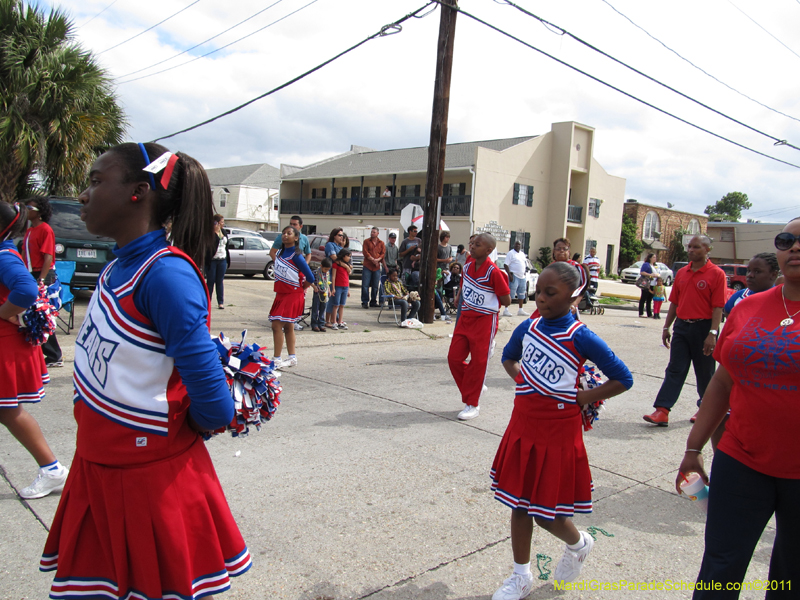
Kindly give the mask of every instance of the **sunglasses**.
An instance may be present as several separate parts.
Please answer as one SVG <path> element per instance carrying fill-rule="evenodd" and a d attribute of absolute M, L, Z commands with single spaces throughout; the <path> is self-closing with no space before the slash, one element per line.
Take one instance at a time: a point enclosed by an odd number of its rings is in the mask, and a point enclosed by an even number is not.
<path fill-rule="evenodd" d="M 776 249 L 783 251 L 791 249 L 794 246 L 795 242 L 800 241 L 800 236 L 794 236 L 793 234 L 786 232 L 782 232 L 775 237 L 774 241 L 774 245 Z"/>
<path fill-rule="evenodd" d="M 39 208 L 32 206 L 26 206 L 27 210 L 30 211 L 34 211 L 39 212 Z"/>

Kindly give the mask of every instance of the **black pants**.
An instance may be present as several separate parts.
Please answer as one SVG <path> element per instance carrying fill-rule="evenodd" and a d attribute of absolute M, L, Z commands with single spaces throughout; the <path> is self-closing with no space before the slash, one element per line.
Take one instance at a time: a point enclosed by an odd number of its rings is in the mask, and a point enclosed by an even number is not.
<path fill-rule="evenodd" d="M 670 349 L 670 360 L 665 373 L 665 377 L 653 406 L 671 409 L 677 401 L 688 374 L 690 365 L 693 365 L 697 383 L 698 399 L 697 403 L 698 407 L 703 395 L 715 371 L 716 363 L 712 355 L 707 356 L 703 355 L 703 345 L 712 325 L 710 319 L 689 323 L 680 319 L 676 319 Z"/>
<path fill-rule="evenodd" d="M 718 449 L 714 454 L 705 535 L 705 550 L 697 582 L 721 582 L 722 590 L 716 591 L 694 590 L 693 599 L 737 599 L 740 591 L 725 589 L 743 581 L 755 548 L 771 516 L 776 514 L 776 533 L 770 564 L 769 579 L 777 589 L 767 591 L 764 598 L 797 598 L 800 594 L 800 562 L 798 558 L 797 541 L 800 537 L 800 479 L 782 479 L 765 475 L 746 466 Z"/>
<path fill-rule="evenodd" d="M 647 318 L 652 316 L 652 303 L 653 295 L 650 287 L 641 290 L 641 294 L 640 298 L 638 311 L 640 317 L 644 315 L 645 307 L 646 307 Z"/>
<path fill-rule="evenodd" d="M 41 347 L 46 363 L 58 362 L 62 360 L 62 352 L 54 332 Z M 51 285 L 55 280 L 55 270 L 51 270 L 45 278 L 45 285 Z M 37 271 L 32 273 L 32 276 L 37 280 L 37 286 L 41 275 L 41 272 Z"/>
<path fill-rule="evenodd" d="M 206 280 L 210 298 L 213 297 L 214 289 L 216 285 L 216 297 L 218 306 L 224 304 L 224 278 L 227 268 L 227 263 L 225 259 L 214 259 L 209 262 L 207 269 L 207 275 Z"/>

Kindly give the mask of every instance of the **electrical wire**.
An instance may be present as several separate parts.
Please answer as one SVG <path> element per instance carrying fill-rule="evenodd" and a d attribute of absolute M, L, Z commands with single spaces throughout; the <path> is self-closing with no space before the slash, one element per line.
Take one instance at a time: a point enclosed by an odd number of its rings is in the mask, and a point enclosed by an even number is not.
<path fill-rule="evenodd" d="M 195 1 L 166 18 L 152 26 L 117 44 L 100 52 L 96 53 L 96 55 L 100 55 L 116 48 L 134 39 L 155 28 L 176 16 L 199 2 L 201 0 L 195 0 Z"/>
<path fill-rule="evenodd" d="M 800 122 L 800 118 L 798 118 L 771 107 L 738 90 L 705 70 L 680 54 L 675 50 L 650 33 L 612 5 L 608 0 L 601 0 L 615 12 L 662 46 L 690 65 L 710 78 L 716 81 L 730 90 L 751 101 L 775 113 L 794 120 Z M 800 4 L 800 0 L 796 1 Z"/>
<path fill-rule="evenodd" d="M 800 55 L 765 28 L 732 2 L 728 0 L 731 5 L 742 13 L 746 17 L 771 37 L 793 54 L 800 59 Z"/>
<path fill-rule="evenodd" d="M 98 17 L 116 3 L 119 0 L 113 0 L 113 1 L 87 21 L 80 25 L 78 28 L 79 29 L 85 26 L 92 21 Z"/>
<path fill-rule="evenodd" d="M 205 40 L 170 57 L 157 62 L 145 67 L 118 77 L 116 79 L 124 79 L 133 75 L 152 68 L 162 64 L 191 51 L 219 37 L 261 14 L 283 1 L 284 0 L 277 0 L 265 8 L 249 16 L 241 21 Z"/>
<path fill-rule="evenodd" d="M 799 165 L 771 156 L 725 137 L 658 107 L 619 88 L 548 53 L 493 25 L 465 11 L 461 8 L 457 8 L 460 13 L 521 44 L 595 81 L 659 112 L 694 128 L 741 148 L 783 164 L 800 169 Z M 434 2 L 441 3 L 441 0 L 430 0 Z"/>
<path fill-rule="evenodd" d="M 143 79 L 173 70 L 191 63 L 211 55 L 242 41 L 278 23 L 318 2 L 320 0 L 312 0 L 303 6 L 256 30 L 240 38 L 207 53 L 196 57 L 183 63 L 152 73 L 147 74 L 142 76 L 117 83 L 117 85 L 122 85 Z"/>
<path fill-rule="evenodd" d="M 519 6 L 510 0 L 504 0 L 506 5 L 512 6 L 521 12 L 539 21 L 546 26 L 557 29 L 563 35 L 568 36 L 576 41 L 624 67 L 647 79 L 712 112 L 735 123 L 772 140 L 777 145 L 784 145 L 792 148 L 796 150 L 800 150 L 800 148 L 782 139 L 764 132 L 724 113 L 688 95 L 618 59 L 575 35 L 563 28 L 538 16 Z"/>
<path fill-rule="evenodd" d="M 431 4 L 435 4 L 436 0 L 432 0 L 416 10 L 393 22 L 384 26 L 377 32 L 360 41 L 343 51 L 292 79 L 240 105 L 202 122 L 168 135 L 155 138 L 152 142 L 163 140 L 194 130 L 234 113 L 299 81 L 370 41 L 376 38 L 397 34 L 402 31 L 402 23 L 416 16 Z"/>

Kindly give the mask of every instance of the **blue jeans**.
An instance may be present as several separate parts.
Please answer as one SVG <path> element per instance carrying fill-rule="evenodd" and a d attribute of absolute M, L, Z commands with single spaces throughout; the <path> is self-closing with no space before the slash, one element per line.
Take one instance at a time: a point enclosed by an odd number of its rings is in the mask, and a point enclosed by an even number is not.
<path fill-rule="evenodd" d="M 364 267 L 362 271 L 362 278 L 361 301 L 362 305 L 367 304 L 371 301 L 373 305 L 378 303 L 378 298 L 380 285 L 381 273 L 380 269 L 372 271 Z M 369 287 L 371 289 L 371 296 Z"/>
<path fill-rule="evenodd" d="M 326 302 L 322 300 L 320 294 L 314 293 L 312 298 L 311 317 L 311 327 L 324 327 L 326 320 Z"/>
<path fill-rule="evenodd" d="M 216 286 L 216 294 L 217 304 L 222 305 L 224 302 L 224 291 L 223 282 L 227 267 L 227 263 L 225 259 L 216 259 L 210 261 L 207 271 L 207 285 L 210 299 L 213 295 L 215 284 Z"/>
<path fill-rule="evenodd" d="M 408 315 L 409 303 L 406 299 L 391 298 L 387 299 L 391 307 L 393 305 L 400 308 L 401 312 L 401 321 L 404 321 L 408 318 L 416 318 L 420 305 L 420 301 L 416 300 L 410 303 L 411 309 L 411 313 Z"/>

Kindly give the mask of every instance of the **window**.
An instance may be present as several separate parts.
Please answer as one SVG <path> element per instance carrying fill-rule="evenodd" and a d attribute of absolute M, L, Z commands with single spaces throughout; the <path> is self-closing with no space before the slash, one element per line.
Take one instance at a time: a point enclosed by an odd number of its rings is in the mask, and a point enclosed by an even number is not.
<path fill-rule="evenodd" d="M 377 198 L 380 194 L 380 188 L 377 186 L 368 186 L 364 188 L 364 198 Z"/>
<path fill-rule="evenodd" d="M 527 186 L 516 183 L 515 182 L 513 194 L 512 203 L 516 205 L 521 205 L 531 207 L 533 204 L 533 196 L 534 190 L 533 186 Z"/>
<path fill-rule="evenodd" d="M 591 247 L 592 248 L 596 248 L 597 246 L 597 241 L 595 240 L 586 240 L 585 248 L 584 253 L 584 257 L 589 256 Z"/>
<path fill-rule="evenodd" d="M 327 198 L 327 188 L 313 188 L 311 191 L 311 199 L 323 199 Z"/>
<path fill-rule="evenodd" d="M 244 238 L 230 238 L 228 242 L 228 249 L 232 249 L 236 250 L 244 248 Z"/>
<path fill-rule="evenodd" d="M 646 214 L 643 229 L 643 239 L 648 240 L 653 240 L 660 236 L 660 221 L 657 213 L 651 211 Z"/>
<path fill-rule="evenodd" d="M 248 236 L 245 240 L 245 246 L 246 250 L 263 250 L 268 249 L 262 239 Z"/>
<path fill-rule="evenodd" d="M 228 200 L 229 194 L 228 192 L 222 191 L 221 193 L 220 191 L 219 202 L 219 208 L 225 208 Z"/>
<path fill-rule="evenodd" d="M 401 191 L 400 196 L 408 198 L 411 197 L 420 197 L 421 185 L 405 185 L 401 187 Z"/>
<path fill-rule="evenodd" d="M 346 187 L 342 187 L 340 188 L 333 188 L 332 195 L 333 199 L 345 199 L 347 196 L 347 192 L 348 188 Z"/>
<path fill-rule="evenodd" d="M 600 207 L 603 201 L 595 198 L 590 198 L 588 206 L 588 216 L 593 216 L 591 217 L 599 218 L 599 213 Z"/>
<path fill-rule="evenodd" d="M 452 183 L 444 185 L 443 196 L 464 196 L 466 193 L 466 183 Z"/>
<path fill-rule="evenodd" d="M 731 227 L 731 229 L 720 229 L 720 242 L 735 242 L 735 236 L 734 231 Z"/>
<path fill-rule="evenodd" d="M 700 234 L 700 224 L 698 220 L 693 218 L 689 223 L 687 230 L 689 234 Z"/>

